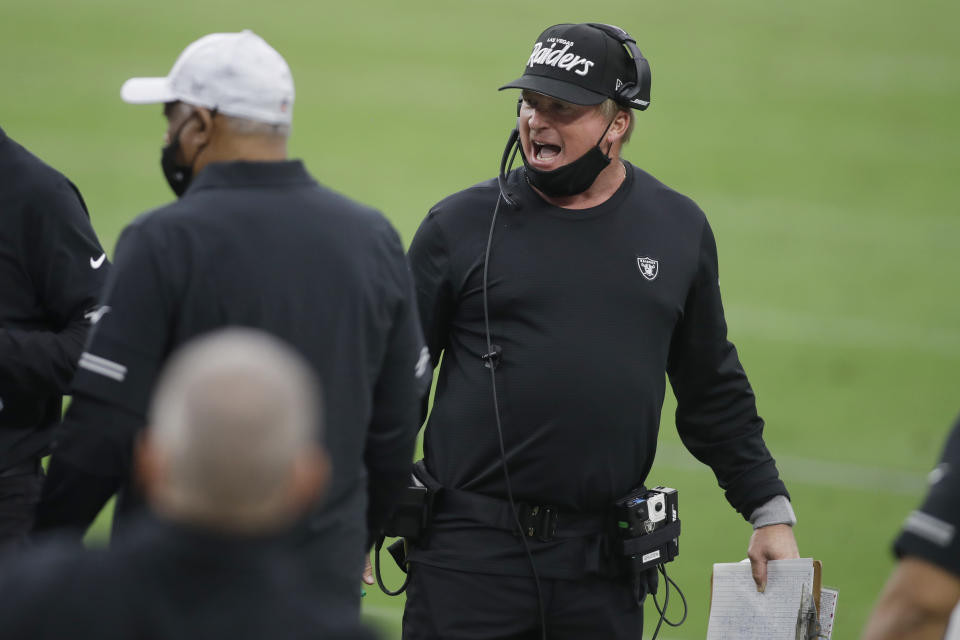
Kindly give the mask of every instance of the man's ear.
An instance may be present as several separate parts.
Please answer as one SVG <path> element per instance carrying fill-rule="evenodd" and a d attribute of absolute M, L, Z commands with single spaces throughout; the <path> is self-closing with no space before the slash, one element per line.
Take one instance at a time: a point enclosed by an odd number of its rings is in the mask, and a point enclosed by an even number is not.
<path fill-rule="evenodd" d="M 182 143 L 194 147 L 205 146 L 209 144 L 213 135 L 214 121 L 214 113 L 208 109 L 199 107 L 194 110 L 192 117 L 192 122 L 187 123 L 181 136 Z"/>
<path fill-rule="evenodd" d="M 201 130 L 208 132 L 212 130 L 214 122 L 214 113 L 210 110 L 202 107 L 197 109 L 197 117 L 201 125 Z"/>
<path fill-rule="evenodd" d="M 617 113 L 612 122 L 608 133 L 608 137 L 612 133 L 616 140 L 621 141 L 629 126 L 630 122 L 630 114 L 621 108 Z M 611 143 L 615 140 L 609 140 Z"/>

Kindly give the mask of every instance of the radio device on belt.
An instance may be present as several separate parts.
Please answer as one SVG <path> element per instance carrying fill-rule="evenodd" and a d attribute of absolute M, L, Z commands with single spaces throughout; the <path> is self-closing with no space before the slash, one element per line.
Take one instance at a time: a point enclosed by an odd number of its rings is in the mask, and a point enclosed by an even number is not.
<path fill-rule="evenodd" d="M 642 602 L 642 593 L 656 593 L 657 567 L 673 560 L 679 553 L 678 541 L 681 523 L 678 517 L 678 493 L 676 489 L 660 486 L 649 490 L 642 486 L 615 502 L 615 514 L 619 537 L 619 550 L 624 559 L 627 575 L 632 579 L 637 602 Z"/>
<path fill-rule="evenodd" d="M 414 464 L 410 485 L 403 490 L 393 514 L 385 524 L 382 531 L 375 544 L 375 572 L 377 583 L 383 592 L 392 596 L 401 594 L 407 587 L 407 577 L 397 590 L 391 592 L 383 583 L 380 568 L 380 551 L 386 537 L 400 538 L 386 548 L 402 571 L 407 572 L 407 541 L 421 541 L 425 538 L 433 512 L 434 502 L 441 485 L 427 472 L 423 459 Z"/>

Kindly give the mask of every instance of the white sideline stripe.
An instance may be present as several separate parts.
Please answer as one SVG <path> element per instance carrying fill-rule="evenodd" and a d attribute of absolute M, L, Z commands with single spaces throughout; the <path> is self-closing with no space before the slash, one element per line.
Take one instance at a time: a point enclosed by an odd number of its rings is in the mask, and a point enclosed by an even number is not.
<path fill-rule="evenodd" d="M 910 326 L 879 322 L 873 318 L 807 313 L 799 311 L 738 305 L 728 307 L 727 316 L 731 336 L 735 344 L 738 335 L 746 335 L 777 341 L 801 344 L 864 348 L 876 351 L 886 351 L 919 353 L 950 359 L 960 359 L 960 329 Z"/>
<path fill-rule="evenodd" d="M 915 510 L 908 517 L 904 525 L 904 530 L 923 538 L 942 547 L 946 547 L 950 545 L 955 534 L 955 526 L 919 510 Z"/>
<path fill-rule="evenodd" d="M 927 486 L 926 473 L 915 472 L 798 457 L 777 455 L 773 452 L 777 466 L 787 484 L 795 483 L 870 492 L 882 491 L 893 494 L 914 497 L 921 496 Z M 701 463 L 682 447 L 665 444 L 659 446 L 654 466 L 662 465 L 685 470 L 701 470 L 712 475 L 710 468 Z"/>
<path fill-rule="evenodd" d="M 78 366 L 90 371 L 121 382 L 124 380 L 127 372 L 127 367 L 98 356 L 84 352 L 81 356 Z"/>

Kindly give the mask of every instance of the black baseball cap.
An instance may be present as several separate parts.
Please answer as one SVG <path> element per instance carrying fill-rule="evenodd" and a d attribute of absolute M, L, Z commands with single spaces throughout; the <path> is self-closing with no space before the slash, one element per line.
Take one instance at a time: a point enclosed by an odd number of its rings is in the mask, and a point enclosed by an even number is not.
<path fill-rule="evenodd" d="M 617 92 L 623 85 L 636 82 L 636 66 L 624 46 L 616 39 L 599 28 L 586 24 L 558 24 L 548 28 L 539 36 L 528 59 L 522 76 L 498 89 L 512 88 L 526 89 L 578 105 L 596 105 L 609 98 L 620 101 Z"/>

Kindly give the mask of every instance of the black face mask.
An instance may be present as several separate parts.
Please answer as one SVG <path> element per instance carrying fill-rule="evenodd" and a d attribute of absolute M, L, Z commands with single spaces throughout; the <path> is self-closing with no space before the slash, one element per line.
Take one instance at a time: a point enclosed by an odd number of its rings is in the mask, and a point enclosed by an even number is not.
<path fill-rule="evenodd" d="M 193 166 L 200 153 L 206 145 L 199 147 L 192 162 L 188 165 L 179 164 L 176 160 L 176 155 L 180 147 L 180 135 L 185 126 L 195 114 L 191 114 L 181 125 L 176 132 L 169 144 L 162 148 L 161 157 L 161 166 L 166 180 L 178 199 L 185 193 L 193 178 Z"/>
<path fill-rule="evenodd" d="M 519 145 L 519 151 L 525 167 L 526 177 L 529 183 L 548 196 L 553 197 L 565 197 L 579 194 L 585 191 L 591 186 L 598 176 L 611 163 L 611 158 L 601 150 L 599 145 L 612 124 L 612 119 L 595 146 L 574 161 L 550 171 L 539 170 L 529 164 L 523 150 L 522 145 Z"/>

